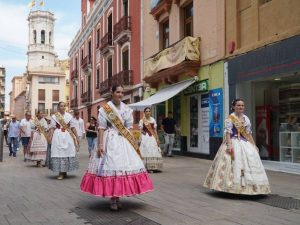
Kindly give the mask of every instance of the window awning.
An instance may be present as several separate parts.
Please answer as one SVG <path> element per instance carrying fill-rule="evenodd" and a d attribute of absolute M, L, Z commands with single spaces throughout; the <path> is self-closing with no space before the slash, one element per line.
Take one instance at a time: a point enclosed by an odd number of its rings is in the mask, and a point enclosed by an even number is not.
<path fill-rule="evenodd" d="M 179 93 L 198 80 L 198 77 L 194 77 L 194 78 L 182 81 L 172 85 L 166 87 L 160 90 L 156 93 L 150 97 L 142 101 L 136 103 L 130 104 L 128 106 L 134 110 L 139 110 L 141 111 L 145 109 L 143 108 L 149 107 L 156 104 L 166 101 Z"/>

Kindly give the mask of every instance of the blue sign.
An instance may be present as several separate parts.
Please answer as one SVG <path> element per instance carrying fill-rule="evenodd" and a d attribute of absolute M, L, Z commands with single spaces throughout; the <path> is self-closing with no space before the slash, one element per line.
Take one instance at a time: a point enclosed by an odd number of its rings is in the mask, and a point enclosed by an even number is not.
<path fill-rule="evenodd" d="M 210 137 L 218 137 L 222 138 L 223 136 L 223 95 L 222 88 L 217 88 L 219 89 L 213 89 L 209 91 L 209 108 L 210 106 L 209 115 L 210 120 L 209 125 L 209 129 Z"/>

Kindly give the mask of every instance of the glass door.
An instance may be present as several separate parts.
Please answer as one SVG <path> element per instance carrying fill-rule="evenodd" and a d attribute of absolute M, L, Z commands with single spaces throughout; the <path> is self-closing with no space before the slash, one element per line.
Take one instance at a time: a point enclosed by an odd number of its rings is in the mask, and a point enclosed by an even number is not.
<path fill-rule="evenodd" d="M 189 151 L 193 152 L 197 152 L 199 148 L 199 109 L 200 103 L 199 105 L 200 97 L 199 95 L 191 95 L 189 99 L 189 112 L 190 116 L 189 127 L 188 148 Z"/>

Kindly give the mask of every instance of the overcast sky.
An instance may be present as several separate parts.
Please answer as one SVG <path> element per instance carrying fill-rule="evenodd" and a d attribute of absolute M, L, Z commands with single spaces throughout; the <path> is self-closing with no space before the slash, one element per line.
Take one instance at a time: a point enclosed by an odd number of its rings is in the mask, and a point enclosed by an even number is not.
<path fill-rule="evenodd" d="M 28 41 L 28 23 L 27 19 L 30 9 L 27 5 L 31 0 L 0 0 L 0 64 L 6 68 L 6 110 L 9 110 L 9 96 L 8 94 L 11 90 L 11 81 L 14 76 L 23 74 L 25 72 L 27 61 L 27 54 L 26 56 Z M 54 32 L 55 50 L 57 52 L 59 59 L 66 59 L 69 47 L 72 40 L 80 27 L 81 19 L 81 14 L 80 10 L 81 0 L 44 0 L 45 4 L 43 8 L 38 7 L 40 0 L 36 0 L 37 6 L 31 10 L 47 10 L 54 13 L 56 19 Z"/>

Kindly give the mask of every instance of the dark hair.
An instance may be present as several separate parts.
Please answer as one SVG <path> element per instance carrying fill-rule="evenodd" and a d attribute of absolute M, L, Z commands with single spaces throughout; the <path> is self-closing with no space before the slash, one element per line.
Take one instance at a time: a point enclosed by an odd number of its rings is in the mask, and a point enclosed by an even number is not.
<path fill-rule="evenodd" d="M 112 92 L 115 92 L 119 86 L 120 87 L 123 88 L 123 86 L 119 84 L 117 85 L 113 85 L 111 89 Z"/>
<path fill-rule="evenodd" d="M 93 120 L 97 121 L 97 119 L 96 118 L 92 116 L 91 118 L 90 116 L 90 120 Z"/>
<path fill-rule="evenodd" d="M 74 112 L 75 117 L 76 116 L 80 114 L 78 110 L 77 110 L 75 111 Z"/>
<path fill-rule="evenodd" d="M 150 107 L 146 107 L 144 110 L 145 113 L 147 109 L 151 110 L 151 108 Z"/>
<path fill-rule="evenodd" d="M 168 111 L 168 114 L 173 114 L 172 111 Z"/>
<path fill-rule="evenodd" d="M 234 110 L 234 107 L 238 101 L 240 101 L 244 102 L 244 100 L 240 98 L 237 98 L 233 100 L 231 105 L 231 109 Z"/>
<path fill-rule="evenodd" d="M 62 103 L 65 103 L 62 101 L 60 101 L 57 106 L 59 107 Z"/>

